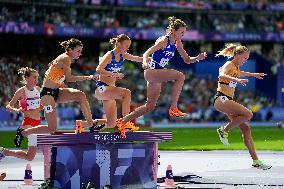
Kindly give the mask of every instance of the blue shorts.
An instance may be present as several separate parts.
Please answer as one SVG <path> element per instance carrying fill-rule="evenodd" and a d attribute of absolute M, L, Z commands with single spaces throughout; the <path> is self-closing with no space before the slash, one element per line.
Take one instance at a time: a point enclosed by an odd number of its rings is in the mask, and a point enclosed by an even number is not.
<path fill-rule="evenodd" d="M 101 81 L 97 81 L 96 84 L 96 86 L 101 94 L 103 92 L 106 90 L 106 86 L 110 86 L 109 85 Z"/>

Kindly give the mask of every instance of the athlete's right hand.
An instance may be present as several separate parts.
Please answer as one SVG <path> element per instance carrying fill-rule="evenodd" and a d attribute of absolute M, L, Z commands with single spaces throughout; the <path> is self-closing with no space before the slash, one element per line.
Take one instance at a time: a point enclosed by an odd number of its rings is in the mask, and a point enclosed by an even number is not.
<path fill-rule="evenodd" d="M 20 113 L 24 111 L 22 107 L 15 109 L 16 114 L 17 113 Z"/>
<path fill-rule="evenodd" d="M 124 78 L 124 74 L 120 73 L 114 73 L 113 72 L 112 77 L 119 79 L 120 79 Z"/>
<path fill-rule="evenodd" d="M 247 84 L 249 80 L 247 79 L 237 79 L 236 81 L 241 84 L 245 86 L 246 84 L 246 82 Z"/>
<path fill-rule="evenodd" d="M 142 66 L 143 69 L 149 69 L 150 68 L 148 63 L 143 63 Z"/>

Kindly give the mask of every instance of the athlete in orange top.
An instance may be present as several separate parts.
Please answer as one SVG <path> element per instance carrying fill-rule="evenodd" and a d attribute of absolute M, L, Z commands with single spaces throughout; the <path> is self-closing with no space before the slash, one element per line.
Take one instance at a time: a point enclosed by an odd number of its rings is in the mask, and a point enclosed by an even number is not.
<path fill-rule="evenodd" d="M 64 48 L 65 52 L 52 61 L 49 68 L 45 74 L 45 77 L 43 82 L 42 89 L 40 94 L 41 98 L 41 103 L 44 107 L 45 117 L 48 123 L 48 127 L 46 126 L 41 126 L 30 128 L 25 130 L 19 129 L 16 136 L 15 141 L 18 141 L 16 146 L 20 146 L 23 137 L 31 134 L 52 133 L 56 131 L 57 127 L 57 119 L 56 104 L 60 103 L 77 102 L 80 104 L 81 110 L 86 120 L 82 123 L 83 127 L 89 127 L 92 131 L 101 129 L 104 125 L 97 125 L 97 120 L 94 122 L 92 118 L 90 107 L 86 97 L 85 93 L 79 90 L 71 88 L 63 88 L 64 81 L 71 82 L 83 81 L 88 80 L 93 80 L 97 79 L 97 75 L 81 76 L 75 76 L 71 74 L 71 66 L 72 62 L 80 57 L 82 52 L 83 46 L 82 42 L 77 39 L 72 38 L 66 41 L 61 42 L 60 45 Z"/>
<path fill-rule="evenodd" d="M 229 130 L 235 127 L 239 127 L 243 135 L 244 142 L 247 147 L 252 158 L 253 162 L 252 166 L 262 169 L 269 169 L 272 167 L 270 165 L 266 165 L 261 161 L 259 160 L 255 150 L 251 133 L 250 127 L 248 126 L 248 122 L 253 116 L 252 112 L 248 109 L 234 100 L 234 93 L 238 83 L 245 85 L 248 81 L 248 79 L 241 79 L 240 77 L 248 76 L 252 76 L 261 80 L 266 74 L 262 73 L 255 73 L 245 72 L 240 70 L 240 66 L 244 65 L 248 59 L 250 54 L 248 49 L 244 46 L 232 44 L 229 44 L 222 50 L 216 56 L 234 57 L 231 61 L 227 61 L 219 70 L 219 78 L 217 92 L 214 98 L 213 104 L 216 109 L 217 110 L 226 114 L 230 121 L 223 127 L 217 129 L 218 134 L 221 141 L 224 145 L 229 145 L 228 138 L 228 134 Z"/>

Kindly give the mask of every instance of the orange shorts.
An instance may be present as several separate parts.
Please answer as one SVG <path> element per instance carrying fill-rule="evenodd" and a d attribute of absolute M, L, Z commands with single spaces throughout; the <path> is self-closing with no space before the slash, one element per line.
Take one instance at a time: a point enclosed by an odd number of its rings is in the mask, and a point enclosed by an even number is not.
<path fill-rule="evenodd" d="M 41 122 L 41 120 L 36 120 L 28 117 L 24 117 L 24 119 L 22 121 L 22 128 L 24 128 L 26 126 L 34 126 L 32 127 L 38 126 Z"/>

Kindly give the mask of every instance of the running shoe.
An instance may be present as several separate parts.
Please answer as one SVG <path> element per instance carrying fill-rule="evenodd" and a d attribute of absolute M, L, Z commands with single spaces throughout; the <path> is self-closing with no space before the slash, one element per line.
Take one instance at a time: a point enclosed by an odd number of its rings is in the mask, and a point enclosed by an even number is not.
<path fill-rule="evenodd" d="M 171 108 L 170 107 L 169 112 L 170 117 L 184 117 L 188 114 L 182 112 L 177 108 Z"/>
<path fill-rule="evenodd" d="M 252 168 L 253 167 L 258 169 L 267 170 L 271 168 L 273 167 L 270 165 L 268 165 L 264 164 L 264 162 L 260 160 L 253 160 Z"/>
<path fill-rule="evenodd" d="M 220 140 L 224 145 L 228 146 L 229 145 L 228 138 L 228 133 L 224 131 L 224 129 L 225 128 L 221 127 L 217 129 L 217 132 L 219 136 Z"/>
<path fill-rule="evenodd" d="M 14 139 L 14 143 L 16 147 L 20 147 L 23 140 L 24 140 L 24 136 L 22 135 L 22 131 L 25 129 L 21 128 L 18 128 L 16 132 L 15 138 Z"/>

